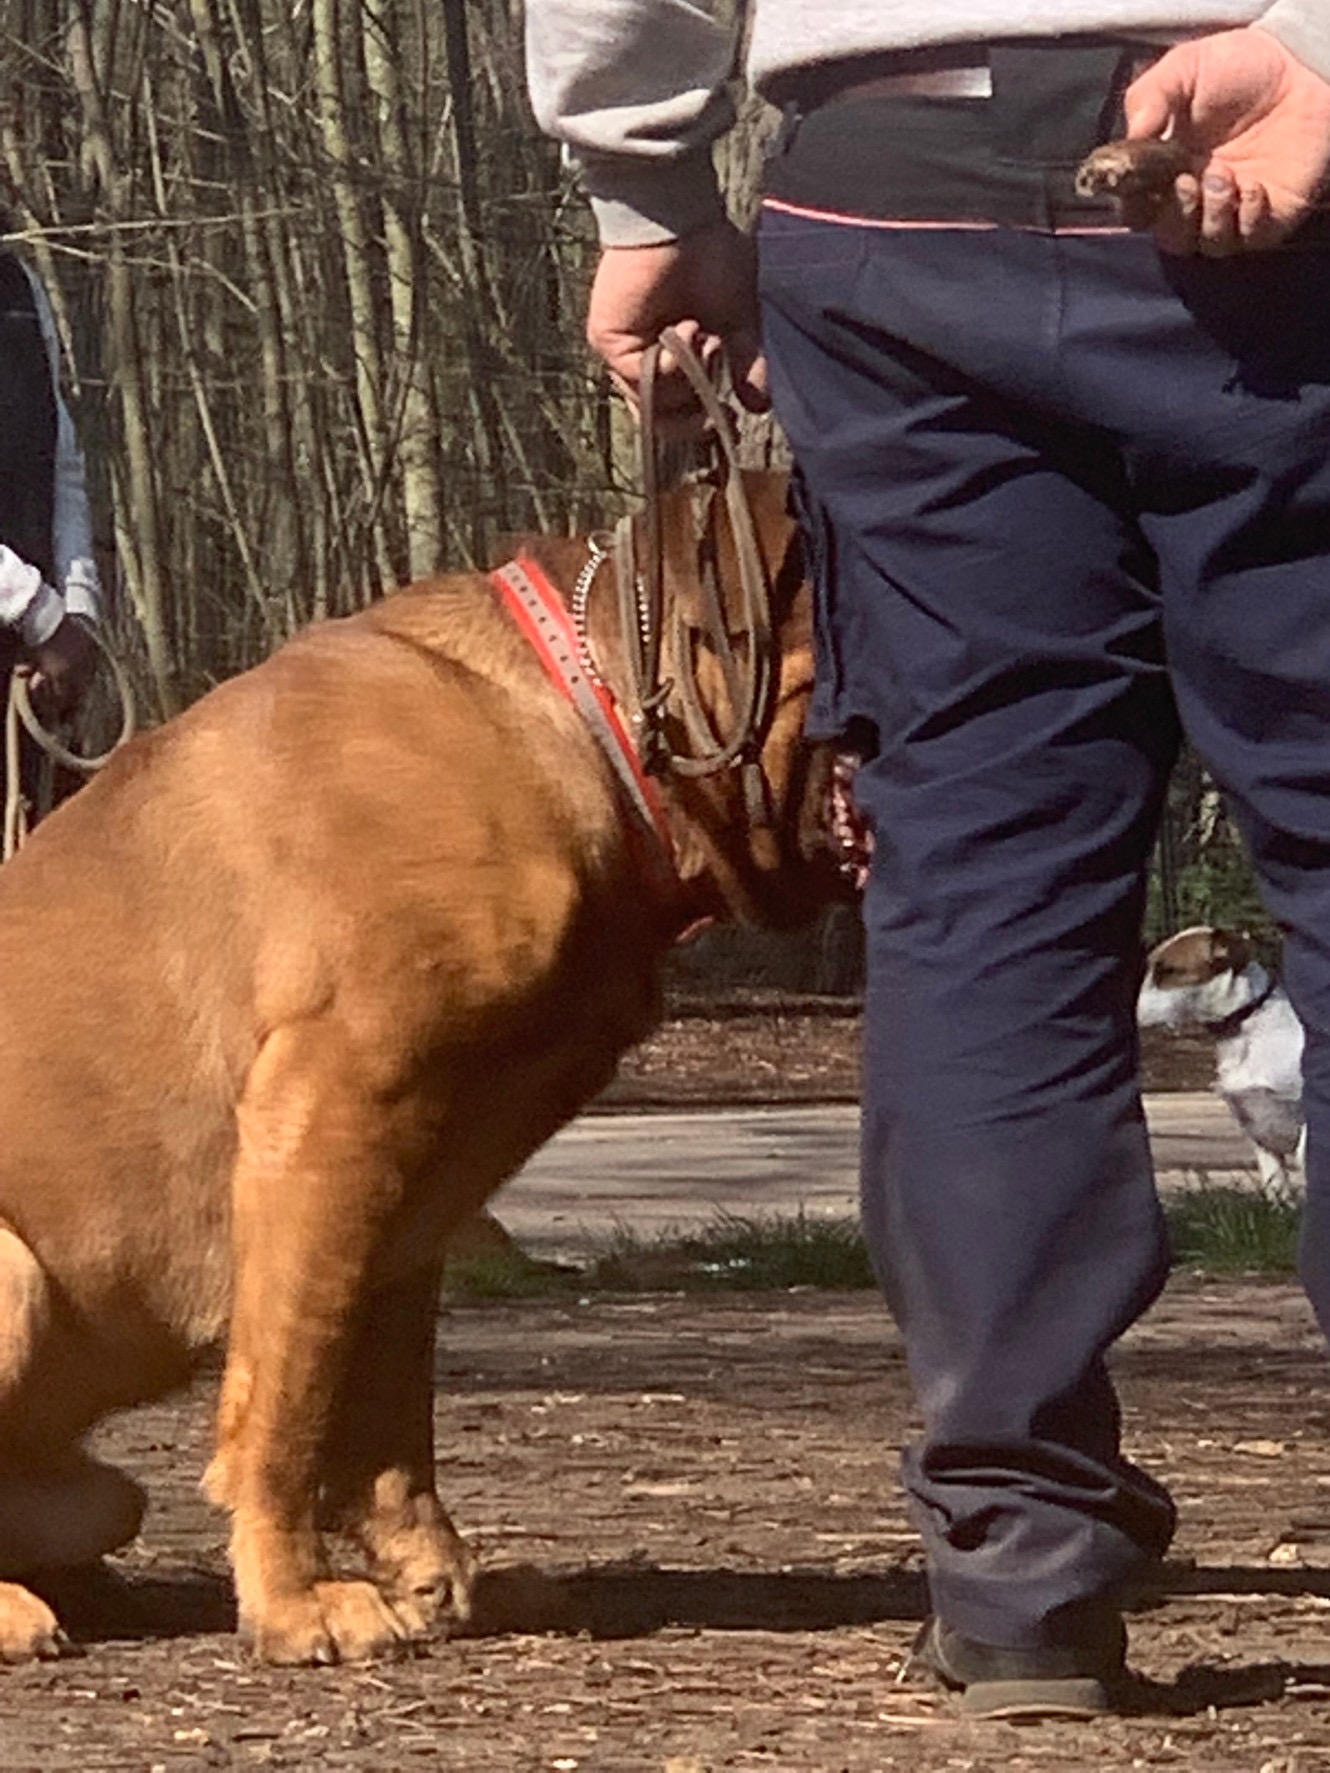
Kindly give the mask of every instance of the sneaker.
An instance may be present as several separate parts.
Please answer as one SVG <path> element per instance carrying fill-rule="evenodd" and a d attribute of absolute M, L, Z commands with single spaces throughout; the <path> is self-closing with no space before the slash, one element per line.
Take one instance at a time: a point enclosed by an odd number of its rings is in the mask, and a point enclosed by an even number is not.
<path fill-rule="evenodd" d="M 1120 1619 L 1112 1617 L 1099 1634 L 1068 1643 L 1026 1648 L 1002 1648 L 967 1638 L 933 1617 L 925 1623 L 912 1649 L 905 1672 L 922 1667 L 959 1695 L 960 1709 L 970 1716 L 1019 1720 L 1092 1718 L 1115 1710 L 1115 1697 L 1127 1684 L 1125 1665 L 1126 1634 Z"/>

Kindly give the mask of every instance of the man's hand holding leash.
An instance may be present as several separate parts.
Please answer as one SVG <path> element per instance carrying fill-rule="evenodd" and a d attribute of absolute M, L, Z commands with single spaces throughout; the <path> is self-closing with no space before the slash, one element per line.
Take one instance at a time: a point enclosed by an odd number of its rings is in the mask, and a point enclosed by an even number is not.
<path fill-rule="evenodd" d="M 47 640 L 29 649 L 32 667 L 31 694 L 34 710 L 40 719 L 58 719 L 72 712 L 88 689 L 101 659 L 101 651 L 87 622 L 79 616 L 66 615 Z"/>
<path fill-rule="evenodd" d="M 636 408 L 644 354 L 666 328 L 673 327 L 708 367 L 725 358 L 736 398 L 749 411 L 764 411 L 769 403 L 758 321 L 755 258 L 751 240 L 726 219 L 718 219 L 677 239 L 646 245 L 605 247 L 591 291 L 587 322 L 588 343 L 604 360 L 617 386 Z M 702 418 L 691 388 L 667 353 L 662 355 L 656 393 L 656 427 L 666 436 L 694 435 Z"/>

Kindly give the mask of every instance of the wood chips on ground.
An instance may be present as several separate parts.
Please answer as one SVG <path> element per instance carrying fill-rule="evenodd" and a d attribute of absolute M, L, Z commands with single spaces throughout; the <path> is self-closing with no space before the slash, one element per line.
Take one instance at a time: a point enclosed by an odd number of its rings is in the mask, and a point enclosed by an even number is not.
<path fill-rule="evenodd" d="M 1299 1294 L 1286 1284 L 1179 1279 L 1117 1357 L 1130 1451 L 1175 1487 L 1183 1526 L 1162 1585 L 1132 1618 L 1132 1659 L 1156 1681 L 1141 1715 L 1086 1726 L 970 1724 L 935 1694 L 897 1679 L 925 1603 L 916 1552 L 895 1476 L 896 1450 L 912 1429 L 900 1344 L 872 1294 L 798 1293 L 701 1299 L 671 1295 L 446 1309 L 440 1324 L 438 1421 L 442 1488 L 459 1524 L 481 1547 L 485 1570 L 472 1634 L 395 1663 L 361 1668 L 274 1671 L 254 1664 L 234 1642 L 222 1520 L 200 1499 L 213 1389 L 123 1416 L 102 1429 L 99 1448 L 149 1484 L 154 1503 L 141 1540 L 117 1561 L 121 1589 L 83 1595 L 71 1617 L 84 1641 L 77 1659 L 0 1671 L 0 1767 L 11 1773 L 96 1773 L 102 1769 L 456 1769 L 460 1773 L 884 1773 L 1078 1773 L 1091 1769 L 1206 1769 L 1208 1773 L 1310 1773 L 1330 1767 L 1330 1431 L 1322 1345 Z"/>

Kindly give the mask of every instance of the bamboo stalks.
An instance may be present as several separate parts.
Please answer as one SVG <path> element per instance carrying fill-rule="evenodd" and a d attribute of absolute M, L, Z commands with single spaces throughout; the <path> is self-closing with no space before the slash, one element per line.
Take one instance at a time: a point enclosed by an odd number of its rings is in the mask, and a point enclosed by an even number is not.
<path fill-rule="evenodd" d="M 120 579 L 143 670 L 143 702 L 164 712 L 259 656 L 302 620 L 343 613 L 398 578 L 490 557 L 496 534 L 593 524 L 617 505 L 605 475 L 606 392 L 586 361 L 579 313 L 589 260 L 585 214 L 523 109 L 519 8 L 509 0 L 17 0 L 0 25 L 0 141 L 22 245 L 48 283 L 68 342 L 94 484 L 102 490 L 107 580 Z"/>
<path fill-rule="evenodd" d="M 179 707 L 176 664 L 167 623 L 167 599 L 149 407 L 134 316 L 135 292 L 118 223 L 128 217 L 129 182 L 118 166 L 100 84 L 115 33 L 109 28 L 97 46 L 84 15 L 76 12 L 70 23 L 68 44 L 71 75 L 82 113 L 84 151 L 95 171 L 108 221 L 107 270 L 109 368 L 118 393 L 124 447 L 117 474 L 117 545 L 129 594 L 142 629 L 155 698 L 163 715 Z"/>
<path fill-rule="evenodd" d="M 358 196 L 349 121 L 348 70 L 343 58 L 343 11 L 353 0 L 312 0 L 310 11 L 313 36 L 314 95 L 321 142 L 330 177 L 337 217 L 355 374 L 354 434 L 359 453 L 367 524 L 373 537 L 376 566 L 386 581 L 392 577 L 392 554 L 383 518 L 383 477 L 388 469 L 387 436 L 382 397 L 383 375 L 370 239 Z"/>

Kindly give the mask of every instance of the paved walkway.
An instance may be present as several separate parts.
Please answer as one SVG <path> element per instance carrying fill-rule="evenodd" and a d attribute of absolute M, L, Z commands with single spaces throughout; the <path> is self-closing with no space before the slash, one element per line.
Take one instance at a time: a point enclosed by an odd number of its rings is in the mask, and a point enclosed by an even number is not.
<path fill-rule="evenodd" d="M 710 1222 L 720 1213 L 741 1216 L 803 1212 L 819 1217 L 846 1217 L 857 1212 L 857 1108 L 849 1105 L 796 1105 L 707 1111 L 593 1114 L 578 1119 L 544 1148 L 494 1202 L 499 1218 L 528 1251 L 570 1253 L 604 1241 L 619 1225 L 645 1238 Z M 1222 1101 L 1206 1092 L 1147 1096 L 1146 1110 L 1160 1186 L 1173 1190 L 1207 1176 L 1212 1181 L 1250 1181 L 1254 1175 L 1248 1148 Z"/>

